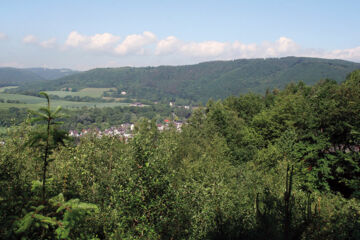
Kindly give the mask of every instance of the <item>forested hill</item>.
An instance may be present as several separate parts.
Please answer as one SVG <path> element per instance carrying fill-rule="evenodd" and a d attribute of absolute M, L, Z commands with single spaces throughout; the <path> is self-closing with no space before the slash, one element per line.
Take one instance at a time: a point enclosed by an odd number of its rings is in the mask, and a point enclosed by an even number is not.
<path fill-rule="evenodd" d="M 32 72 L 36 74 L 42 78 L 48 80 L 52 80 L 60 78 L 71 75 L 79 72 L 71 69 L 61 68 L 63 69 L 58 69 L 40 68 L 29 68 L 25 70 L 27 70 Z"/>
<path fill-rule="evenodd" d="M 7 86 L 13 86 L 22 85 L 28 83 L 32 83 L 47 80 L 52 80 L 73 74 L 78 72 L 68 69 L 59 69 L 37 68 L 33 68 L 23 69 L 7 67 L 2 67 L 0 70 L 0 87 Z"/>
<path fill-rule="evenodd" d="M 333 60 L 314 58 L 292 57 L 287 57 L 283 58 L 261 59 L 242 59 L 230 61 L 220 61 L 206 62 L 194 65 L 176 66 L 143 67 L 137 68 L 130 67 L 114 68 L 107 68 L 95 69 L 65 77 L 51 82 L 45 85 L 42 83 L 32 84 L 16 91 L 22 91 L 32 89 L 37 92 L 40 90 L 56 90 L 66 87 L 70 87 L 78 90 L 87 87 L 114 87 L 118 89 L 118 96 L 121 91 L 126 91 L 128 97 L 153 100 L 176 99 L 183 99 L 206 102 L 210 98 L 216 99 L 251 91 L 254 92 L 263 93 L 268 88 L 282 88 L 290 82 L 294 82 L 303 81 L 307 84 L 312 84 L 321 79 L 329 78 L 337 81 L 341 81 L 352 71 L 356 69 L 360 69 L 360 63 L 356 63 L 342 60 Z"/>
<path fill-rule="evenodd" d="M 25 83 L 26 82 L 32 82 L 41 80 L 45 80 L 36 74 L 30 71 L 23 69 L 10 68 L 6 67 L 7 68 L 0 68 L 0 87 L 7 86 L 14 86 Z"/>

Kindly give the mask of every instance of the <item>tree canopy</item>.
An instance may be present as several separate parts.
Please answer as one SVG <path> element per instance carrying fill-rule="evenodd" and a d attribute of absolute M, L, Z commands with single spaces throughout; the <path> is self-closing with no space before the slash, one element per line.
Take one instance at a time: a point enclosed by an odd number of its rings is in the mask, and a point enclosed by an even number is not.
<path fill-rule="evenodd" d="M 315 86 L 309 86 L 302 82 L 290 84 L 283 90 L 267 91 L 264 96 L 251 93 L 216 101 L 212 100 L 194 111 L 180 132 L 174 126 L 162 132 L 157 129 L 156 122 L 143 118 L 137 121 L 133 138 L 127 140 L 104 136 L 88 135 L 75 142 L 70 142 L 65 146 L 60 145 L 52 149 L 50 156 L 53 160 L 48 167 L 47 196 L 48 204 L 41 204 L 41 183 L 43 170 L 38 158 L 43 149 L 26 144 L 36 126 L 24 121 L 20 127 L 10 128 L 0 147 L 0 239 L 124 239 L 360 239 L 360 71 L 354 71 L 340 84 L 328 79 L 319 81 Z"/>

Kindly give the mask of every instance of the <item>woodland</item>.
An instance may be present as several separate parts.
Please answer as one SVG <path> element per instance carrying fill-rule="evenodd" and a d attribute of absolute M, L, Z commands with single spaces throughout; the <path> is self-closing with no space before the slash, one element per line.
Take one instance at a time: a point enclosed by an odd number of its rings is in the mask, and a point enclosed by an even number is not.
<path fill-rule="evenodd" d="M 140 101 L 146 100 L 167 103 L 176 101 L 179 105 L 199 104 L 199 102 L 206 104 L 209 99 L 224 99 L 231 95 L 236 95 L 252 92 L 263 94 L 266 90 L 276 88 L 283 89 L 288 83 L 302 81 L 307 84 L 312 85 L 321 79 L 330 78 L 339 82 L 344 80 L 348 73 L 360 68 L 360 63 L 341 60 L 301 57 L 282 57 L 284 58 L 239 59 L 228 61 L 219 61 L 203 62 L 198 64 L 179 66 L 137 67 L 103 68 L 92 69 L 84 72 L 71 72 L 66 76 L 51 80 L 47 79 L 42 75 L 43 80 L 33 79 L 34 71 L 31 76 L 24 76 L 24 68 L 19 72 L 11 74 L 0 67 L 0 86 L 19 86 L 16 88 L 7 90 L 8 93 L 17 93 L 29 95 L 37 95 L 39 91 L 58 90 L 70 87 L 75 92 L 85 88 L 112 88 L 117 89 L 108 93 L 106 97 L 124 97 L 120 92 L 126 91 L 126 99 L 136 99 Z"/>
<path fill-rule="evenodd" d="M 126 141 L 115 137 L 98 137 L 90 134 L 77 141 L 67 136 L 67 132 L 62 129 L 63 110 L 51 108 L 51 98 L 45 93 L 40 93 L 44 98 L 44 107 L 36 111 L 31 111 L 31 116 L 21 123 L 8 128 L 6 135 L 2 136 L 0 147 L 0 239 L 360 239 L 360 69 L 351 73 L 340 83 L 330 79 L 321 80 L 311 86 L 302 82 L 289 84 L 282 90 L 268 90 L 264 95 L 249 93 L 228 97 L 222 100 L 211 100 L 193 112 L 179 132 L 175 127 L 159 132 L 154 121 L 144 117 L 137 119 L 134 136 Z"/>

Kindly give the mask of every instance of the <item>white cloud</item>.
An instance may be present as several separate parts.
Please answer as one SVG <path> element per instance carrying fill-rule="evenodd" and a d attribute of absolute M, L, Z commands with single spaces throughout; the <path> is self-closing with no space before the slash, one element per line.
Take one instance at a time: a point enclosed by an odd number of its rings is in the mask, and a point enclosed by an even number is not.
<path fill-rule="evenodd" d="M 351 60 L 355 60 L 359 61 L 360 59 L 360 46 L 357 47 L 348 49 L 340 49 L 331 51 L 328 53 L 323 54 L 323 57 L 328 58 L 346 59 Z"/>
<path fill-rule="evenodd" d="M 90 41 L 88 47 L 92 49 L 100 49 L 106 47 L 115 43 L 119 41 L 120 39 L 120 37 L 116 36 L 113 35 L 108 33 L 103 33 L 105 34 L 97 34 L 91 37 L 90 36 Z"/>
<path fill-rule="evenodd" d="M 173 36 L 170 36 L 162 40 L 158 41 L 155 51 L 155 54 L 160 55 L 166 55 L 173 54 L 182 55 L 199 58 L 210 59 L 218 58 L 221 59 L 246 58 L 263 57 L 272 57 L 296 54 L 301 48 L 291 39 L 284 37 L 280 37 L 276 42 L 264 42 L 261 44 L 245 44 L 238 41 L 230 42 L 209 41 L 199 42 L 183 42 Z"/>
<path fill-rule="evenodd" d="M 122 42 L 119 42 L 121 38 L 118 36 L 113 35 L 109 33 L 97 34 L 91 36 L 83 35 L 76 31 L 72 31 L 68 36 L 65 42 L 65 47 L 80 48 L 78 49 L 97 51 L 101 51 L 105 53 L 110 53 L 120 55 L 128 55 L 132 54 L 136 55 L 140 55 L 144 54 L 146 49 L 152 44 L 156 41 L 156 37 L 153 33 L 146 31 L 141 34 L 135 34 L 126 36 Z"/>
<path fill-rule="evenodd" d="M 115 53 L 122 55 L 132 54 L 141 55 L 145 53 L 145 48 L 143 48 L 155 42 L 156 42 L 156 37 L 153 33 L 146 31 L 141 34 L 137 34 L 129 35 L 115 48 Z"/>
<path fill-rule="evenodd" d="M 162 55 L 171 54 L 179 50 L 181 47 L 183 43 L 175 37 L 174 36 L 170 36 L 164 39 L 159 41 L 158 42 L 155 50 L 155 54 L 158 55 Z"/>
<path fill-rule="evenodd" d="M 236 51 L 245 52 L 255 52 L 257 49 L 257 45 L 255 44 L 244 44 L 238 41 L 234 41 L 236 42 L 233 42 L 231 47 Z"/>
<path fill-rule="evenodd" d="M 39 45 L 45 48 L 52 48 L 56 46 L 56 38 L 53 38 L 46 40 L 39 43 Z"/>
<path fill-rule="evenodd" d="M 80 49 L 86 52 L 96 52 L 98 56 L 102 56 L 104 62 L 110 60 L 117 64 L 134 65 L 134 66 L 145 65 L 168 64 L 189 64 L 203 61 L 220 60 L 226 60 L 244 58 L 261 58 L 274 57 L 297 56 L 346 59 L 347 60 L 360 61 L 360 47 L 333 50 L 315 49 L 306 48 L 302 47 L 292 39 L 284 36 L 272 41 L 265 41 L 261 43 L 246 43 L 239 41 L 231 41 L 227 42 L 219 41 L 184 41 L 174 36 L 169 36 L 159 40 L 154 33 L 148 31 L 138 34 L 133 34 L 121 37 L 108 33 L 100 33 L 92 35 L 84 35 L 76 31 L 71 31 L 63 44 L 58 44 L 56 39 L 52 38 L 43 41 L 39 40 L 33 35 L 24 36 L 23 42 L 28 43 L 45 48 L 72 49 Z M 0 33 L 0 39 L 5 35 Z M 91 53 L 88 57 L 94 57 Z"/>
<path fill-rule="evenodd" d="M 290 52 L 297 51 L 299 48 L 299 46 L 291 39 L 284 37 L 280 37 L 276 42 L 276 44 L 278 52 Z"/>
<path fill-rule="evenodd" d="M 268 57 L 286 54 L 294 54 L 300 47 L 291 39 L 284 37 L 279 38 L 276 42 L 265 42 L 261 44 L 245 44 L 238 41 L 230 42 L 209 41 L 199 42 L 183 42 L 173 36 L 171 36 L 159 41 L 158 42 L 154 53 L 158 55 L 174 54 L 207 59 L 212 59 L 216 58 L 223 59 L 244 58 L 263 57 Z"/>
<path fill-rule="evenodd" d="M 96 50 L 104 50 L 113 47 L 115 43 L 117 43 L 120 39 L 120 37 L 116 36 L 115 36 L 109 33 L 97 34 L 90 36 L 82 35 L 76 31 L 72 31 L 69 35 L 65 43 L 66 46 L 73 47 L 77 47 L 85 49 Z"/>
<path fill-rule="evenodd" d="M 184 54 L 196 57 L 215 57 L 220 56 L 226 52 L 226 49 L 228 44 L 226 43 L 214 41 L 205 41 L 207 42 L 202 42 L 198 43 L 194 42 L 183 45 L 180 49 L 180 51 Z"/>
<path fill-rule="evenodd" d="M 86 42 L 86 37 L 82 35 L 75 31 L 74 31 L 70 33 L 65 43 L 67 46 L 76 47 L 85 42 Z"/>
<path fill-rule="evenodd" d="M 2 40 L 7 39 L 7 35 L 1 32 L 0 33 L 0 40 Z"/>
<path fill-rule="evenodd" d="M 47 40 L 41 41 L 39 41 L 37 37 L 33 35 L 28 35 L 23 38 L 23 43 L 27 44 L 31 44 L 45 48 L 53 48 L 57 45 L 56 42 L 56 38 L 51 38 Z"/>
<path fill-rule="evenodd" d="M 193 42 L 187 43 L 180 40 L 173 36 L 170 36 L 162 40 L 158 41 L 155 51 L 155 54 L 159 55 L 178 54 L 189 56 L 200 57 L 214 57 L 219 56 L 225 53 L 228 49 L 228 43 L 213 41 L 198 42 Z"/>
<path fill-rule="evenodd" d="M 258 55 L 259 54 L 263 56 L 260 57 L 279 57 L 284 56 L 293 55 L 300 51 L 301 49 L 299 45 L 295 43 L 292 39 L 285 37 L 280 37 L 279 39 L 274 42 L 264 42 L 258 47 L 259 51 Z"/>
<path fill-rule="evenodd" d="M 90 36 L 81 34 L 76 31 L 72 31 L 68 36 L 65 43 L 65 48 L 76 48 L 88 51 L 97 51 L 106 54 L 122 56 L 136 56 L 143 55 L 152 56 L 175 57 L 179 59 L 188 59 L 190 63 L 191 61 L 223 60 L 241 58 L 260 58 L 273 57 L 296 56 L 302 56 L 345 59 L 354 60 L 360 60 L 360 47 L 356 48 L 339 50 L 328 51 L 319 49 L 309 49 L 303 48 L 293 40 L 287 37 L 283 36 L 274 41 L 265 41 L 261 43 L 251 43 L 247 44 L 239 41 L 227 42 L 214 41 L 192 42 L 186 42 L 181 40 L 174 36 L 169 36 L 163 39 L 158 40 L 154 33 L 146 31 L 141 34 L 126 35 L 120 43 L 120 37 L 109 33 L 95 34 Z M 57 41 L 53 39 L 49 39 L 38 44 L 44 47 L 53 47 Z M 37 40 L 33 35 L 29 35 L 24 42 L 36 42 Z"/>
<path fill-rule="evenodd" d="M 37 38 L 33 35 L 28 35 L 23 38 L 23 42 L 29 44 L 34 44 L 38 42 Z"/>
<path fill-rule="evenodd" d="M 259 46 L 253 43 L 251 44 L 245 44 L 238 41 L 236 41 L 232 43 L 230 48 L 229 55 L 232 58 L 251 58 L 256 56 L 256 54 L 259 50 Z"/>

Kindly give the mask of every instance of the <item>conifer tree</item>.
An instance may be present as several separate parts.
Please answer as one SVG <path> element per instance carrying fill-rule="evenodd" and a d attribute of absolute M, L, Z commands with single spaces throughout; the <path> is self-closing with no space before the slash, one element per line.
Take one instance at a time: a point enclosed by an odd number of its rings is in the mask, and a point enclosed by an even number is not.
<path fill-rule="evenodd" d="M 55 127 L 63 122 L 56 120 L 64 116 L 60 114 L 61 106 L 57 107 L 56 110 L 52 111 L 50 105 L 50 99 L 48 95 L 44 92 L 38 93 L 43 96 L 47 99 L 47 107 L 42 107 L 37 111 L 29 111 L 36 116 L 31 119 L 31 122 L 37 122 L 42 123 L 31 134 L 28 144 L 32 147 L 38 148 L 42 153 L 41 159 L 43 163 L 42 182 L 42 199 L 44 203 L 46 199 L 46 183 L 47 167 L 49 163 L 52 159 L 49 157 L 54 149 L 61 144 L 64 145 L 64 141 L 67 137 L 67 133 Z"/>

